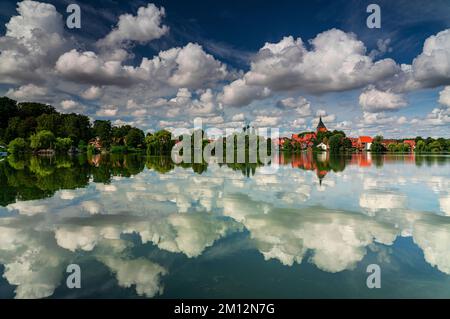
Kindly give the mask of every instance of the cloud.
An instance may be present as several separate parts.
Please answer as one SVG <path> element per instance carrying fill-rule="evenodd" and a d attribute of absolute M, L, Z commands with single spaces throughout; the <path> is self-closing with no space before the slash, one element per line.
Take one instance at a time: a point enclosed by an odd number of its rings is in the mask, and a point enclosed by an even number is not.
<path fill-rule="evenodd" d="M 381 56 L 388 52 L 392 52 L 392 48 L 390 47 L 391 41 L 390 37 L 386 39 L 378 39 L 377 42 L 377 49 L 372 50 L 369 55 L 373 59 L 379 56 Z"/>
<path fill-rule="evenodd" d="M 171 86 L 178 87 L 198 88 L 208 84 L 212 84 L 225 79 L 228 73 L 226 66 L 217 60 L 211 55 L 206 53 L 200 45 L 193 43 L 188 43 L 186 46 L 178 50 L 175 60 L 174 60 L 177 65 L 174 73 L 169 77 L 168 82 Z"/>
<path fill-rule="evenodd" d="M 310 102 L 305 98 L 303 97 L 298 97 L 297 99 L 290 97 L 281 100 L 277 102 L 277 107 L 278 107 L 284 110 L 295 110 L 297 114 L 295 115 L 302 117 L 307 117 L 311 115 L 312 114 Z"/>
<path fill-rule="evenodd" d="M 402 116 L 397 119 L 397 123 L 401 125 L 404 124 L 408 123 L 408 119 L 404 116 Z"/>
<path fill-rule="evenodd" d="M 79 249 L 85 251 L 92 251 L 98 243 L 102 238 L 102 235 L 95 227 L 87 226 L 81 227 L 61 227 L 55 230 L 55 238 L 58 245 L 63 248 L 74 252 Z"/>
<path fill-rule="evenodd" d="M 231 119 L 233 121 L 244 121 L 245 117 L 244 113 L 238 113 L 234 115 L 233 115 Z"/>
<path fill-rule="evenodd" d="M 96 115 L 101 116 L 108 117 L 112 117 L 117 115 L 118 111 L 119 111 L 117 107 L 112 105 L 106 105 L 108 106 L 104 106 L 96 112 Z"/>
<path fill-rule="evenodd" d="M 444 85 L 450 85 L 450 29 L 446 29 L 426 39 L 424 43 L 422 52 L 414 59 L 411 65 L 406 64 L 402 64 L 400 70 L 392 77 L 378 83 L 378 86 L 398 92 L 412 91 L 425 88 L 435 88 Z"/>
<path fill-rule="evenodd" d="M 185 111 L 192 115 L 203 115 L 212 114 L 216 109 L 215 97 L 210 89 L 209 89 L 200 94 L 199 99 L 190 99 L 183 104 L 183 103 L 179 106 L 185 107 Z"/>
<path fill-rule="evenodd" d="M 167 270 L 157 264 L 142 258 L 133 260 L 127 260 L 111 257 L 100 258 L 100 260 L 112 270 L 116 275 L 119 286 L 126 288 L 134 286 L 138 295 L 150 298 L 163 293 L 163 289 L 160 281 L 160 277 L 167 274 Z"/>
<path fill-rule="evenodd" d="M 210 117 L 206 117 L 202 118 L 202 123 L 208 125 L 214 125 L 223 124 L 224 122 L 224 118 L 221 116 L 214 116 Z"/>
<path fill-rule="evenodd" d="M 71 100 L 63 100 L 60 105 L 62 109 L 63 112 L 68 112 L 72 113 L 72 112 L 76 113 L 80 113 L 84 111 L 85 111 L 86 107 L 75 101 Z"/>
<path fill-rule="evenodd" d="M 381 125 L 385 125 L 390 124 L 395 122 L 399 119 L 398 118 L 394 116 L 389 116 L 385 114 L 387 113 L 382 112 L 378 113 L 364 112 L 363 113 L 362 121 L 358 124 L 359 127 L 372 126 Z"/>
<path fill-rule="evenodd" d="M 302 118 L 298 118 L 298 119 L 293 120 L 290 125 L 292 127 L 298 130 L 299 126 L 301 128 L 304 128 L 306 123 L 306 119 Z"/>
<path fill-rule="evenodd" d="M 273 91 L 299 90 L 309 93 L 317 94 L 329 92 L 350 90 L 382 80 L 395 74 L 399 68 L 392 59 L 385 59 L 374 62 L 372 58 L 366 55 L 366 48 L 362 42 L 356 39 L 354 34 L 332 29 L 319 34 L 310 41 L 312 49 L 308 50 L 300 38 L 295 40 L 292 36 L 284 37 L 279 43 L 266 43 L 252 61 L 250 71 L 245 74 L 240 85 L 254 86 L 262 88 L 267 88 Z M 251 99 L 247 97 L 243 102 L 247 102 Z"/>
<path fill-rule="evenodd" d="M 56 63 L 56 71 L 64 78 L 75 82 L 99 85 L 109 85 L 128 86 L 139 81 L 140 80 L 138 72 L 135 68 L 123 66 L 120 61 L 105 61 L 95 53 L 91 51 L 79 52 L 74 49 L 59 57 Z"/>
<path fill-rule="evenodd" d="M 34 30 L 44 30 L 50 33 L 62 34 L 63 28 L 61 23 L 62 17 L 56 10 L 54 6 L 50 4 L 33 1 L 22 1 L 17 4 L 17 10 L 20 15 L 12 17 L 6 25 L 7 31 L 5 35 L 19 39 L 21 38 L 30 39 L 34 38 Z"/>
<path fill-rule="evenodd" d="M 447 274 L 450 274 L 450 254 L 448 253 L 450 250 L 450 233 L 448 230 L 448 221 L 437 222 L 431 219 L 419 223 L 415 223 L 413 231 L 414 237 L 414 242 L 422 249 L 426 261 L 431 265 L 436 267 L 441 271 Z"/>
<path fill-rule="evenodd" d="M 334 122 L 336 119 L 337 118 L 335 114 L 328 114 L 328 112 L 326 110 L 320 109 L 316 111 L 315 118 L 311 120 L 311 123 L 313 127 L 316 127 L 318 125 L 320 117 L 322 118 L 322 121 L 329 124 Z"/>
<path fill-rule="evenodd" d="M 359 103 L 362 107 L 364 111 L 375 113 L 382 111 L 396 111 L 401 108 L 406 107 L 407 103 L 402 95 L 393 93 L 389 91 L 381 91 L 371 87 L 366 90 L 362 93 L 359 98 Z"/>
<path fill-rule="evenodd" d="M 17 10 L 19 15 L 12 17 L 6 25 L 6 35 L 0 38 L 0 43 L 2 47 L 0 54 L 0 77 L 2 83 L 11 83 L 36 82 L 45 80 L 45 76 L 53 66 L 54 62 L 63 51 L 67 42 L 63 37 L 63 25 L 62 16 L 58 13 L 53 5 L 49 4 L 32 1 L 22 1 L 17 4 Z"/>
<path fill-rule="evenodd" d="M 119 46 L 126 42 L 135 41 L 144 44 L 150 41 L 161 37 L 166 34 L 169 30 L 168 26 L 161 25 L 161 21 L 165 14 L 165 10 L 162 6 L 159 10 L 154 4 L 149 3 L 146 7 L 139 7 L 136 17 L 130 14 L 124 14 L 119 17 L 119 21 L 116 28 L 111 31 L 106 37 L 98 41 L 98 46 L 111 47 Z"/>
<path fill-rule="evenodd" d="M 83 92 L 81 95 L 84 99 L 89 100 L 95 100 L 99 98 L 103 95 L 103 91 L 102 88 L 96 86 L 92 86 L 90 87 L 84 91 Z"/>
<path fill-rule="evenodd" d="M 219 100 L 226 105 L 233 106 L 244 106 L 250 104 L 254 100 L 263 99 L 268 97 L 272 93 L 269 89 L 264 87 L 254 86 L 247 85 L 243 79 L 238 79 L 230 84 L 225 86 L 222 93 L 219 97 Z"/>
<path fill-rule="evenodd" d="M 341 121 L 343 122 L 336 123 L 335 129 L 338 130 L 351 130 L 353 126 L 353 123 L 350 121 Z"/>
<path fill-rule="evenodd" d="M 211 89 L 202 90 L 198 90 L 194 93 L 186 88 L 179 88 L 175 97 L 168 100 L 163 99 L 157 100 L 154 106 L 164 107 L 163 113 L 164 112 L 166 117 L 175 117 L 182 113 L 194 116 L 214 116 L 221 109 L 216 100 L 216 98 Z M 126 107 L 133 109 L 135 106 L 131 103 Z"/>
<path fill-rule="evenodd" d="M 140 117 L 147 114 L 147 110 L 145 109 L 138 109 L 134 111 L 131 114 L 131 115 L 136 117 Z"/>
<path fill-rule="evenodd" d="M 253 126 L 258 127 L 273 127 L 277 125 L 278 125 L 281 119 L 280 117 L 271 116 L 257 115 L 254 121 L 252 121 Z"/>
<path fill-rule="evenodd" d="M 450 85 L 450 29 L 447 29 L 436 34 L 425 40 L 422 53 L 413 61 L 412 66 L 414 77 L 416 81 L 420 82 L 423 87 L 436 87 L 442 85 Z"/>
<path fill-rule="evenodd" d="M 441 211 L 444 212 L 445 215 L 450 216 L 450 195 L 446 195 L 448 196 L 443 196 L 439 199 Z"/>
<path fill-rule="evenodd" d="M 74 49 L 60 56 L 56 64 L 56 70 L 64 79 L 80 83 L 89 84 L 96 86 L 107 85 L 113 85 L 121 87 L 127 87 L 138 84 L 143 85 L 148 88 L 158 89 L 162 86 L 197 88 L 212 85 L 219 81 L 224 80 L 228 74 L 226 66 L 204 51 L 200 45 L 189 42 L 184 48 L 173 48 L 166 51 L 162 51 L 156 56 L 151 59 L 143 58 L 140 65 L 136 67 L 122 64 L 120 60 L 108 60 L 92 51 L 79 52 Z"/>
<path fill-rule="evenodd" d="M 443 105 L 450 107 L 450 86 L 446 86 L 439 94 L 439 98 L 438 102 Z"/>
<path fill-rule="evenodd" d="M 25 100 L 29 101 L 36 100 L 46 95 L 48 92 L 47 88 L 34 85 L 35 84 L 30 84 L 26 85 L 23 85 L 16 89 L 9 89 L 6 95 L 14 99 L 21 101 L 25 101 Z"/>
<path fill-rule="evenodd" d="M 373 213 L 384 210 L 392 210 L 401 209 L 406 207 L 406 196 L 394 193 L 386 192 L 372 191 L 361 193 L 359 203 L 362 208 L 366 209 L 369 213 Z"/>
<path fill-rule="evenodd" d="M 435 108 L 428 114 L 427 115 L 423 123 L 425 124 L 434 126 L 449 125 L 450 121 L 450 107 L 445 107 L 441 108 Z"/>
<path fill-rule="evenodd" d="M 48 207 L 44 204 L 37 201 L 27 201 L 25 202 L 17 202 L 8 206 L 8 210 L 17 210 L 19 214 L 30 216 L 46 213 L 44 212 L 48 211 Z"/>
<path fill-rule="evenodd" d="M 224 199 L 224 213 L 238 220 L 245 225 L 256 245 L 266 260 L 277 259 L 284 265 L 291 266 L 295 263 L 301 264 L 309 250 L 311 254 L 309 261 L 322 270 L 333 273 L 355 268 L 356 263 L 364 258 L 367 246 L 375 242 L 391 245 L 396 238 L 397 232 L 393 226 L 385 225 L 362 215 L 336 211 L 328 211 L 324 209 L 284 209 L 275 207 L 271 204 L 260 200 L 256 201 L 243 194 L 228 194 Z"/>
<path fill-rule="evenodd" d="M 0 227 L 0 264 L 4 265 L 4 270 L 3 277 L 7 282 L 15 287 L 14 293 L 16 299 L 30 299 L 43 298 L 51 296 L 60 283 L 63 271 L 64 264 L 68 265 L 67 254 L 58 249 L 55 244 L 51 233 L 42 233 L 38 235 L 30 229 L 24 230 L 24 227 Z"/>

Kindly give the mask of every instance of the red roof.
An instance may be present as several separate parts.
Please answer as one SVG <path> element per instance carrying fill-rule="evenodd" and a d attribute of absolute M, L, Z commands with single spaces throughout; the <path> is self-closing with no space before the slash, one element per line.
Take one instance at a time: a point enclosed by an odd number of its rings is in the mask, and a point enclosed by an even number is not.
<path fill-rule="evenodd" d="M 292 134 L 292 139 L 300 143 L 306 143 L 311 141 L 311 140 L 316 138 L 316 133 L 306 133 L 302 136 L 300 136 L 296 134 Z"/>
<path fill-rule="evenodd" d="M 416 140 L 404 140 L 403 143 L 408 144 L 412 147 L 414 148 L 416 144 L 415 141 Z"/>
<path fill-rule="evenodd" d="M 360 136 L 359 139 L 360 143 L 372 143 L 373 139 L 369 136 Z"/>

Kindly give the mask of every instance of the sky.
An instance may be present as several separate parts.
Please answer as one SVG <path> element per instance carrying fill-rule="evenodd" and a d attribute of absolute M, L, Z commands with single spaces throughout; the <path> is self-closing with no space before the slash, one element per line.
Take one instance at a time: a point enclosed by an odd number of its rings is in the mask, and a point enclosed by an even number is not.
<path fill-rule="evenodd" d="M 328 129 L 339 129 L 351 136 L 380 134 L 388 138 L 413 137 L 417 136 L 450 137 L 450 0 L 412 1 L 347 1 L 231 1 L 115 1 L 111 0 L 89 1 L 60 0 L 43 2 L 6 0 L 0 3 L 0 93 L 18 101 L 47 102 L 63 113 L 84 113 L 95 119 L 109 119 L 116 125 L 129 124 L 150 132 L 161 129 L 193 129 L 195 118 L 202 118 L 203 127 L 212 135 L 249 124 L 255 127 L 278 128 L 283 136 L 315 129 L 320 115 Z M 81 27 L 69 29 L 65 21 L 70 16 L 65 10 L 69 4 L 78 4 L 81 10 Z M 372 3 L 380 5 L 381 25 L 380 29 L 367 27 L 367 6 Z"/>

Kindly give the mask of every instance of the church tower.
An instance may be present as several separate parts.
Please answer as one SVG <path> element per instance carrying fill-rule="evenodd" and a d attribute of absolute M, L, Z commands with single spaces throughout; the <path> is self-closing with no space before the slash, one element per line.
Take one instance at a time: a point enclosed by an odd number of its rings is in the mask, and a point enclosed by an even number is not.
<path fill-rule="evenodd" d="M 316 132 L 318 133 L 321 132 L 326 132 L 328 131 L 322 120 L 321 115 L 320 118 L 317 128 Z"/>

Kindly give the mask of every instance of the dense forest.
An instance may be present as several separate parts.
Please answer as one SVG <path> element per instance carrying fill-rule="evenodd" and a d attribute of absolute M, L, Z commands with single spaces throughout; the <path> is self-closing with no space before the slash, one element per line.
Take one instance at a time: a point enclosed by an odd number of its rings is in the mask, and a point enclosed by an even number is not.
<path fill-rule="evenodd" d="M 163 130 L 145 134 L 142 130 L 129 125 L 115 126 L 109 120 L 95 120 L 92 124 L 88 116 L 73 113 L 69 114 L 58 113 L 53 106 L 39 103 L 20 103 L 3 96 L 0 100 L 0 145 L 5 145 L 9 153 L 16 154 L 33 152 L 38 154 L 45 153 L 76 153 L 81 152 L 94 153 L 98 152 L 123 153 L 145 152 L 149 155 L 170 155 L 176 142 L 169 131 Z M 201 129 L 202 149 L 210 142 L 205 132 Z M 240 134 L 247 134 L 245 138 L 245 149 L 249 149 L 249 141 L 248 132 L 244 131 Z M 193 131 L 191 137 L 191 148 L 195 149 L 194 136 L 200 136 Z M 237 147 L 237 133 L 234 137 L 235 144 L 234 148 Z M 258 137 L 257 141 L 258 147 L 262 137 Z M 179 136 L 178 140 L 182 140 L 184 136 Z"/>
<path fill-rule="evenodd" d="M 169 154 L 174 143 L 171 139 L 171 133 L 163 130 L 145 136 L 143 131 L 130 125 L 114 126 L 107 120 L 95 120 L 92 124 L 88 116 L 74 113 L 66 114 L 57 112 L 54 107 L 45 104 L 28 102 L 20 103 L 6 97 L 0 97 L 0 145 L 7 146 L 8 151 L 13 154 L 28 152 L 39 152 L 43 151 L 66 152 L 70 151 L 77 152 L 96 152 L 104 150 L 114 153 L 121 153 L 147 151 L 151 154 Z"/>

